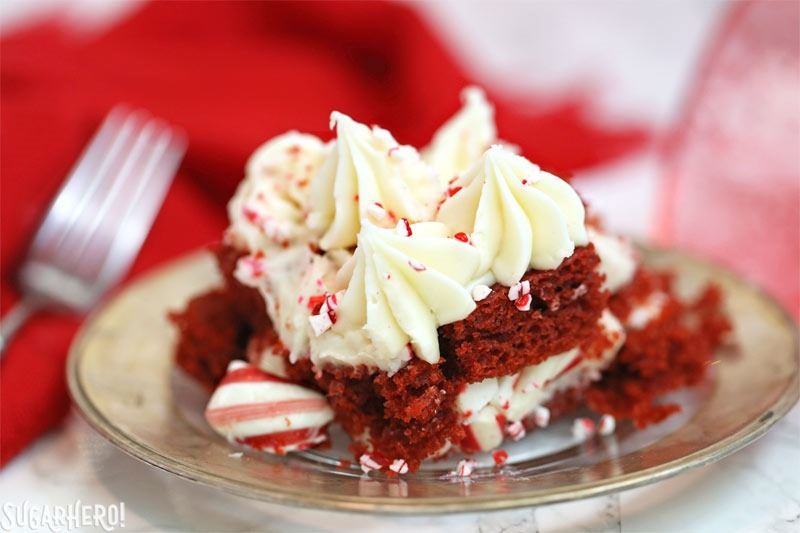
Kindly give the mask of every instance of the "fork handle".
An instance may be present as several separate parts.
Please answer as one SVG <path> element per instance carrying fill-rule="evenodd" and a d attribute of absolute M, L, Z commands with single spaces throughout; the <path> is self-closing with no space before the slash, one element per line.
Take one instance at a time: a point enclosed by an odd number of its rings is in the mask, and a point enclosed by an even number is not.
<path fill-rule="evenodd" d="M 13 337 L 20 327 L 35 313 L 41 308 L 41 302 L 26 295 L 8 312 L 2 318 L 0 322 L 0 357 L 4 354 L 7 347 Z"/>

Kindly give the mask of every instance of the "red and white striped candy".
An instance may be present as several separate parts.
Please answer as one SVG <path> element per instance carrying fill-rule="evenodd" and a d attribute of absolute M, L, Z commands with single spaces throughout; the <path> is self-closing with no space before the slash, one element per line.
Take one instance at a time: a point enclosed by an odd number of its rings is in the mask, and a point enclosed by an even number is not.
<path fill-rule="evenodd" d="M 327 439 L 326 427 L 333 418 L 333 412 L 322 394 L 265 372 L 242 361 L 232 361 L 228 368 L 228 372 L 211 397 L 205 412 L 206 419 L 215 431 L 230 440 L 267 452 L 281 454 L 291 451 L 306 449 L 323 442 Z"/>
<path fill-rule="evenodd" d="M 573 422 L 572 431 L 573 437 L 577 440 L 582 442 L 587 440 L 595 434 L 595 424 L 590 418 L 578 417 Z"/>
<path fill-rule="evenodd" d="M 464 459 L 459 462 L 455 470 L 451 472 L 451 475 L 455 477 L 470 477 L 472 474 L 474 469 L 477 465 L 476 461 L 472 459 Z"/>
<path fill-rule="evenodd" d="M 493 406 L 486 406 L 469 418 L 469 423 L 465 425 L 466 437 L 460 444 L 462 451 L 469 453 L 492 450 L 502 443 L 504 436 L 505 419 L 498 409 Z"/>
<path fill-rule="evenodd" d="M 247 286 L 254 287 L 258 287 L 265 275 L 266 271 L 266 261 L 263 253 L 257 253 L 244 256 L 238 259 L 235 267 L 234 276 L 239 282 Z"/>
<path fill-rule="evenodd" d="M 516 283 L 509 288 L 508 293 L 508 299 L 511 301 L 516 301 L 522 296 L 530 294 L 530 281 L 526 280 Z"/>
<path fill-rule="evenodd" d="M 396 459 L 390 464 L 389 469 L 392 471 L 399 474 L 406 474 L 409 470 L 407 462 L 403 459 Z"/>
<path fill-rule="evenodd" d="M 598 433 L 602 436 L 608 436 L 614 433 L 616 428 L 616 421 L 615 417 L 609 414 L 605 414 L 601 416 L 598 425 Z"/>
<path fill-rule="evenodd" d="M 362 454 L 359 459 L 359 461 L 361 468 L 364 473 L 367 473 L 373 470 L 381 470 L 383 466 L 379 463 L 368 454 Z"/>
<path fill-rule="evenodd" d="M 521 421 L 517 421 L 509 424 L 506 428 L 506 432 L 511 439 L 515 441 L 520 440 L 525 437 L 526 433 L 525 428 Z"/>

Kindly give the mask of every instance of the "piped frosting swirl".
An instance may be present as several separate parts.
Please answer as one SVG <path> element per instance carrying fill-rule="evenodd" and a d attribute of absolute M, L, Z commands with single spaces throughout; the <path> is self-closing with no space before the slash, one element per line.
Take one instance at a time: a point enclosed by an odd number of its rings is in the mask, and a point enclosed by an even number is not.
<path fill-rule="evenodd" d="M 588 239 L 584 223 L 585 213 L 583 204 L 571 186 L 559 178 L 544 171 L 526 159 L 496 145 L 490 148 L 465 175 L 454 182 L 453 194 L 441 206 L 437 218 L 454 232 L 466 232 L 481 255 L 480 273 L 491 272 L 499 283 L 510 286 L 519 281 L 529 268 L 545 270 L 557 268 L 565 258 L 572 254 L 576 246 L 587 245 Z"/>
<path fill-rule="evenodd" d="M 466 171 L 496 139 L 497 133 L 494 121 L 494 110 L 487 100 L 483 91 L 476 87 L 468 87 L 462 91 L 462 108 L 434 133 L 430 146 L 423 151 L 422 156 L 436 171 L 443 186 L 447 186 L 452 179 Z"/>
<path fill-rule="evenodd" d="M 402 217 L 413 222 L 432 219 L 441 190 L 432 169 L 422 161 L 414 147 L 399 145 L 388 131 L 377 127 L 370 128 L 337 111 L 331 114 L 331 123 L 336 130 L 336 139 L 331 153 L 321 167 L 311 188 L 309 226 L 321 235 L 319 245 L 323 250 L 352 247 L 356 243 L 362 220 L 369 216 L 368 208 L 377 206 L 384 210 L 387 220 L 374 220 L 378 223 L 389 223 Z"/>
<path fill-rule="evenodd" d="M 315 364 L 330 362 L 353 364 L 368 364 L 390 371 L 396 370 L 413 355 L 430 363 L 439 361 L 438 327 L 464 318 L 472 312 L 476 305 L 465 285 L 473 277 L 480 262 L 480 253 L 470 245 L 449 237 L 447 228 L 436 222 L 412 224 L 403 232 L 381 228 L 365 221 L 358 236 L 358 244 L 352 263 L 342 268 L 352 271 L 345 293 L 339 298 L 335 326 L 312 340 L 312 359 Z"/>
<path fill-rule="evenodd" d="M 317 137 L 292 131 L 274 138 L 257 149 L 247 163 L 245 177 L 228 205 L 230 225 L 225 237 L 238 248 L 253 251 L 268 249 L 306 239 L 309 232 L 305 222 L 309 187 L 322 162 L 327 148 Z"/>

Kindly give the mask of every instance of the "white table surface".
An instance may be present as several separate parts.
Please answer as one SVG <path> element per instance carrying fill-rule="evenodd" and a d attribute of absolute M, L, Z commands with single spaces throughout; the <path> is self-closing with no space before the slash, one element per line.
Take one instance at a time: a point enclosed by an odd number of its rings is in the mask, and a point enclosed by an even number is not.
<path fill-rule="evenodd" d="M 39 441 L 0 472 L 0 503 L 60 506 L 81 503 L 107 505 L 125 501 L 125 531 L 341 531 L 422 532 L 691 531 L 800 531 L 800 408 L 796 408 L 761 440 L 720 462 L 647 487 L 586 501 L 497 513 L 404 518 L 336 513 L 253 502 L 185 481 L 132 459 L 94 433 L 75 413 L 61 427 Z M 544 89 L 554 92 L 586 78 L 598 83 L 598 117 L 642 120 L 661 130 L 674 114 L 708 32 L 718 18 L 720 1 L 582 2 L 513 2 L 497 3 L 449 0 L 417 5 L 467 63 L 477 80 L 499 81 L 508 90 Z M 578 179 L 577 185 L 613 229 L 640 236 L 646 234 L 656 186 L 657 162 L 652 154 L 643 154 Z M 107 24 L 131 9 L 132 2 L 99 3 L 95 0 L 7 1 L 0 13 L 0 29 L 6 31 L 57 9 L 85 23 Z M 529 31 L 531 19 L 536 21 L 536 32 Z M 554 53 L 563 60 L 552 62 Z"/>

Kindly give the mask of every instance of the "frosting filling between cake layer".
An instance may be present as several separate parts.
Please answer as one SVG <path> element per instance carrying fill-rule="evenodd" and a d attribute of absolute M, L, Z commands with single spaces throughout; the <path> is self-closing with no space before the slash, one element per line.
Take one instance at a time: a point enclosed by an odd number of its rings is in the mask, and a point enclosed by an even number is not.
<path fill-rule="evenodd" d="M 605 310 L 598 323 L 606 339 L 612 344 L 598 353 L 585 353 L 578 347 L 553 355 L 539 364 L 528 366 L 518 373 L 471 384 L 458 396 L 457 405 L 461 412 L 468 430 L 468 446 L 477 446 L 477 450 L 489 450 L 498 446 L 507 435 L 519 438 L 518 431 L 524 433 L 524 427 L 518 424 L 529 416 L 537 414 L 537 410 L 543 409 L 544 420 L 537 420 L 538 425 L 545 426 L 549 417 L 544 406 L 557 392 L 586 384 L 600 378 L 600 372 L 612 362 L 625 340 L 624 328 L 611 312 Z"/>

